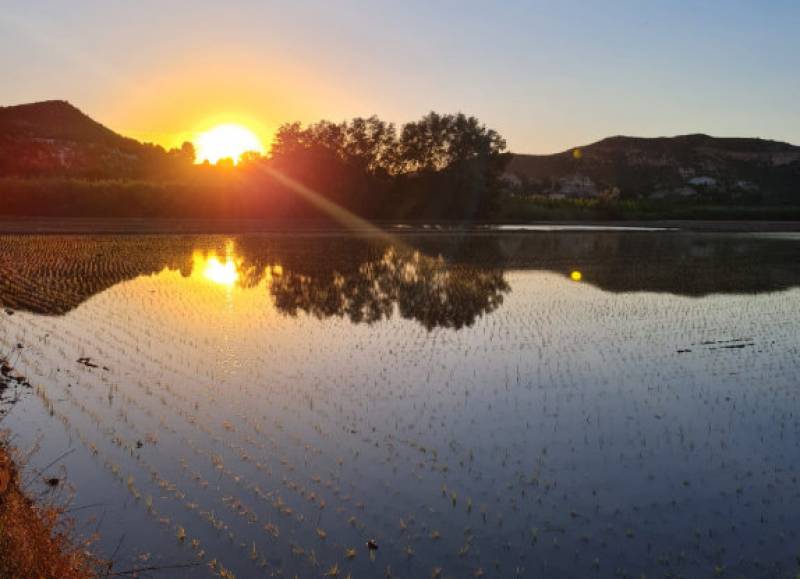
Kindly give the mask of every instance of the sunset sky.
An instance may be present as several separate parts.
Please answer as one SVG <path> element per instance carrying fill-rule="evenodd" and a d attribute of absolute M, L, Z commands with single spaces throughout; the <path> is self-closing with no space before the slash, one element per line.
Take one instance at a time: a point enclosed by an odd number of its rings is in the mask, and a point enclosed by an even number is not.
<path fill-rule="evenodd" d="M 197 132 L 222 122 L 238 122 L 255 130 L 266 142 L 280 122 L 342 119 L 373 114 L 398 123 L 418 118 L 429 110 L 472 113 L 506 137 L 515 152 L 550 153 L 616 134 L 651 136 L 701 132 L 724 136 L 757 136 L 800 143 L 800 3 L 793 1 L 661 1 L 619 0 L 574 2 L 352 1 L 100 1 L 5 0 L 0 11 L 0 106 L 55 98 L 68 100 L 96 119 L 123 134 L 169 146 L 194 138 Z"/>

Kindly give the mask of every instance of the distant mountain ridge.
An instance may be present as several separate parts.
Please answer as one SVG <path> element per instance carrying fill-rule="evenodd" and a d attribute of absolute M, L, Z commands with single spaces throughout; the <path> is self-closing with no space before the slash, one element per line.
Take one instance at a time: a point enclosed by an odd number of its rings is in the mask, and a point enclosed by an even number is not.
<path fill-rule="evenodd" d="M 521 196 L 597 198 L 670 198 L 718 203 L 773 204 L 800 203 L 800 147 L 783 142 L 753 138 L 719 138 L 702 134 L 648 138 L 621 136 L 610 137 L 592 144 L 549 155 L 512 154 L 505 174 L 508 190 Z M 66 101 L 52 100 L 0 108 L 0 176 L 62 176 L 88 178 L 141 178 L 174 172 L 176 159 L 182 167 L 191 165 L 192 148 L 167 152 L 161 147 L 123 136 L 99 123 Z"/>
<path fill-rule="evenodd" d="M 610 137 L 589 145 L 550 155 L 514 155 L 506 170 L 509 181 L 519 193 L 566 197 L 590 197 L 611 196 L 655 198 L 672 197 L 701 198 L 727 202 L 742 200 L 797 201 L 800 196 L 800 147 L 783 142 L 753 138 L 720 138 L 702 134 L 692 134 L 673 137 L 646 138 L 621 136 Z"/>

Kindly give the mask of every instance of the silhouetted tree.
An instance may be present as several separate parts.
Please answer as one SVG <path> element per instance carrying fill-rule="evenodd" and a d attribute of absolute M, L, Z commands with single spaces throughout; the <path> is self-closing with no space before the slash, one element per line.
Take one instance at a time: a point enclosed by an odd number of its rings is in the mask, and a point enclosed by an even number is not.
<path fill-rule="evenodd" d="M 344 206 L 363 214 L 376 216 L 487 217 L 494 207 L 501 187 L 500 176 L 508 159 L 505 142 L 495 131 L 488 129 L 475 118 L 462 115 L 440 115 L 432 112 L 420 120 L 402 126 L 399 139 L 394 126 L 374 116 L 337 124 L 323 121 L 304 127 L 296 122 L 279 127 L 272 149 L 273 166 Z"/>
<path fill-rule="evenodd" d="M 474 117 L 468 117 L 462 114 L 444 116 L 431 112 L 419 121 L 404 125 L 400 138 L 398 157 L 403 171 L 417 178 L 415 186 L 408 189 L 414 192 L 419 211 L 429 213 L 433 216 L 470 217 L 486 217 L 495 209 L 502 188 L 500 178 L 510 157 L 506 152 L 506 141 L 495 131 L 487 128 Z"/>
<path fill-rule="evenodd" d="M 263 160 L 265 158 L 257 151 L 246 151 L 240 155 L 239 160 L 239 166 L 244 167 L 253 164 L 257 163 Z"/>

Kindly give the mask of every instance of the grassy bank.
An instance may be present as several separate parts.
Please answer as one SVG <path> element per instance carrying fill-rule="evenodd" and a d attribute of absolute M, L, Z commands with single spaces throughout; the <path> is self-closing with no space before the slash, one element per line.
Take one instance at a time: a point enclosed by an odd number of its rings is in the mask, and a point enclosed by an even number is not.
<path fill-rule="evenodd" d="M 541 221 L 609 221 L 687 220 L 708 221 L 722 220 L 781 221 L 795 221 L 800 219 L 800 206 L 726 205 L 676 200 L 622 200 L 606 201 L 595 199 L 555 199 L 543 197 L 510 197 L 503 200 L 497 217 L 499 221 L 516 222 Z"/>
<path fill-rule="evenodd" d="M 53 507 L 39 507 L 23 492 L 18 473 L 7 447 L 0 441 L 0 577 L 7 579 L 41 578 L 46 579 L 84 579 L 98 577 L 98 561 L 86 551 L 86 546 L 72 540 L 70 525 L 63 519 L 60 509 Z"/>
<path fill-rule="evenodd" d="M 2 432 L 0 432 L 0 579 L 83 579 L 99 577 L 100 561 L 87 551 L 87 544 L 75 541 L 72 526 L 60 507 L 36 504 L 26 493 L 10 448 Z M 27 385 L 25 378 L 16 375 L 6 361 L 0 357 L 0 397 L 15 385 Z M 56 478 L 52 484 L 60 484 Z"/>
<path fill-rule="evenodd" d="M 278 224 L 288 221 L 332 221 L 329 216 L 303 201 L 297 193 L 278 188 L 262 179 L 246 178 L 237 174 L 215 174 L 184 181 L 158 181 L 118 179 L 94 180 L 67 178 L 30 178 L 8 177 L 0 178 L 0 218 L 103 219 L 206 219 L 211 221 L 253 219 L 272 221 Z M 392 195 L 392 201 L 379 209 L 355 211 L 370 220 L 416 222 L 446 222 L 518 223 L 552 221 L 641 221 L 664 220 L 709 221 L 734 220 L 767 221 L 800 221 L 800 205 L 726 204 L 719 201 L 695 199 L 556 199 L 540 196 L 502 196 L 495 211 L 488 217 L 477 217 L 470 212 L 465 218 L 457 213 L 415 213 L 406 207 L 414 198 L 414 192 L 398 190 Z M 344 200 L 333 198 L 340 205 Z"/>

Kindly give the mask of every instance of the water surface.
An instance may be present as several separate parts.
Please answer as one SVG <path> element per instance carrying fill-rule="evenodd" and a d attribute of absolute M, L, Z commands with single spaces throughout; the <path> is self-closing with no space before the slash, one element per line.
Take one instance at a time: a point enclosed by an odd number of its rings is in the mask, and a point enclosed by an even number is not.
<path fill-rule="evenodd" d="M 33 385 L 2 422 L 21 449 L 34 449 L 28 471 L 33 486 L 69 503 L 82 531 L 99 533 L 98 547 L 120 570 L 157 565 L 195 565 L 163 571 L 159 576 L 212 576 L 228 569 L 238 576 L 485 577 L 793 576 L 797 570 L 800 338 L 800 241 L 790 235 L 692 234 L 675 231 L 492 231 L 457 234 L 400 232 L 389 238 L 335 234 L 211 236 L 0 236 L 0 348 Z M 52 492 L 41 479 L 56 472 L 69 483 Z M 47 472 L 36 472 L 66 452 Z"/>

